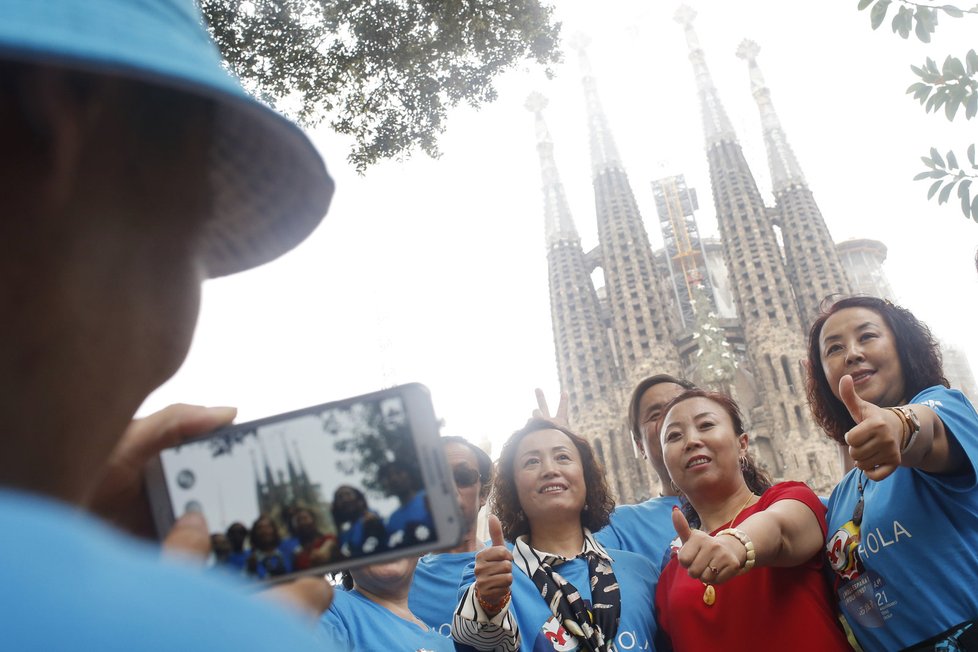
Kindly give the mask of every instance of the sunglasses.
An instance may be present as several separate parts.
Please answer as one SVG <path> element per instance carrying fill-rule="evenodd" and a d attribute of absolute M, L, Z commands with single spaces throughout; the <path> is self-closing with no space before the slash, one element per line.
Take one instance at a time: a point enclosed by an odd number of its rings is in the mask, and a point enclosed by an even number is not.
<path fill-rule="evenodd" d="M 476 470 L 469 467 L 457 467 L 453 469 L 453 475 L 455 483 L 458 488 L 468 488 L 480 482 L 481 478 L 479 471 Z"/>

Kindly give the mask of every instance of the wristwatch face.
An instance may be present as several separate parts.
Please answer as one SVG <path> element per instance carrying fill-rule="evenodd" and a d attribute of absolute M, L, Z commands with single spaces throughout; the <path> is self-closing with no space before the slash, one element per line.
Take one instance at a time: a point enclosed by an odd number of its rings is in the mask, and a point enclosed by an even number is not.
<path fill-rule="evenodd" d="M 898 409 L 907 417 L 909 421 L 912 425 L 912 433 L 915 433 L 920 430 L 920 422 L 918 417 L 913 410 L 913 409 L 906 406 L 902 406 Z"/>

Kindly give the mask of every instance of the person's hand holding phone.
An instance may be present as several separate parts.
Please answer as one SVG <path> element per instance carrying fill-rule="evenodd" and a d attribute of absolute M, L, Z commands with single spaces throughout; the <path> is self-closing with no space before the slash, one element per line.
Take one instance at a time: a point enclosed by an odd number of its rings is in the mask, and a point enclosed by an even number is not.
<path fill-rule="evenodd" d="M 144 471 L 148 462 L 166 448 L 178 445 L 191 438 L 230 424 L 238 413 L 234 407 L 207 407 L 185 404 L 173 404 L 144 418 L 133 420 L 122 436 L 102 470 L 96 489 L 86 502 L 86 507 L 92 512 L 127 532 L 148 539 L 156 539 L 156 530 L 146 490 Z M 190 523 L 177 535 L 177 540 L 189 540 L 193 538 L 192 532 L 199 529 L 196 523 Z"/>
<path fill-rule="evenodd" d="M 480 605 L 490 618 L 496 616 L 508 603 L 513 578 L 512 571 L 512 552 L 506 548 L 500 521 L 495 515 L 489 515 L 488 523 L 491 545 L 477 553 L 475 563 L 475 592 Z"/>

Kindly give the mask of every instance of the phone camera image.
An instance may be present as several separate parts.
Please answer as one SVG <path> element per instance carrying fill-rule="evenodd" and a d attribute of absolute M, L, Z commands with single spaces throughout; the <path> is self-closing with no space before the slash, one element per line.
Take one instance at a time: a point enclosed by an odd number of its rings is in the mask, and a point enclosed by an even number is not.
<path fill-rule="evenodd" d="M 172 508 L 202 512 L 210 527 L 214 568 L 256 580 L 268 580 L 308 569 L 435 541 L 438 535 L 425 488 L 404 399 L 396 394 L 327 406 L 230 428 L 213 436 L 163 451 L 159 460 Z"/>

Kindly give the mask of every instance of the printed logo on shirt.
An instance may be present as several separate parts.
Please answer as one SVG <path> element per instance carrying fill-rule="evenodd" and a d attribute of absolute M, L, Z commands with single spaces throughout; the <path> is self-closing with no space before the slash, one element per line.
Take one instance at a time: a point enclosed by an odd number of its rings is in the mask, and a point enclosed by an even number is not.
<path fill-rule="evenodd" d="M 859 548 L 860 557 L 865 560 L 885 549 L 893 545 L 900 543 L 901 539 L 910 539 L 913 535 L 898 521 L 894 520 L 891 527 L 878 527 L 862 532 Z"/>
<path fill-rule="evenodd" d="M 556 616 L 551 615 L 549 619 L 544 623 L 533 645 L 533 652 L 549 652 L 553 651 L 562 652 L 572 652 L 579 649 L 579 645 L 577 640 L 558 620 Z"/>

